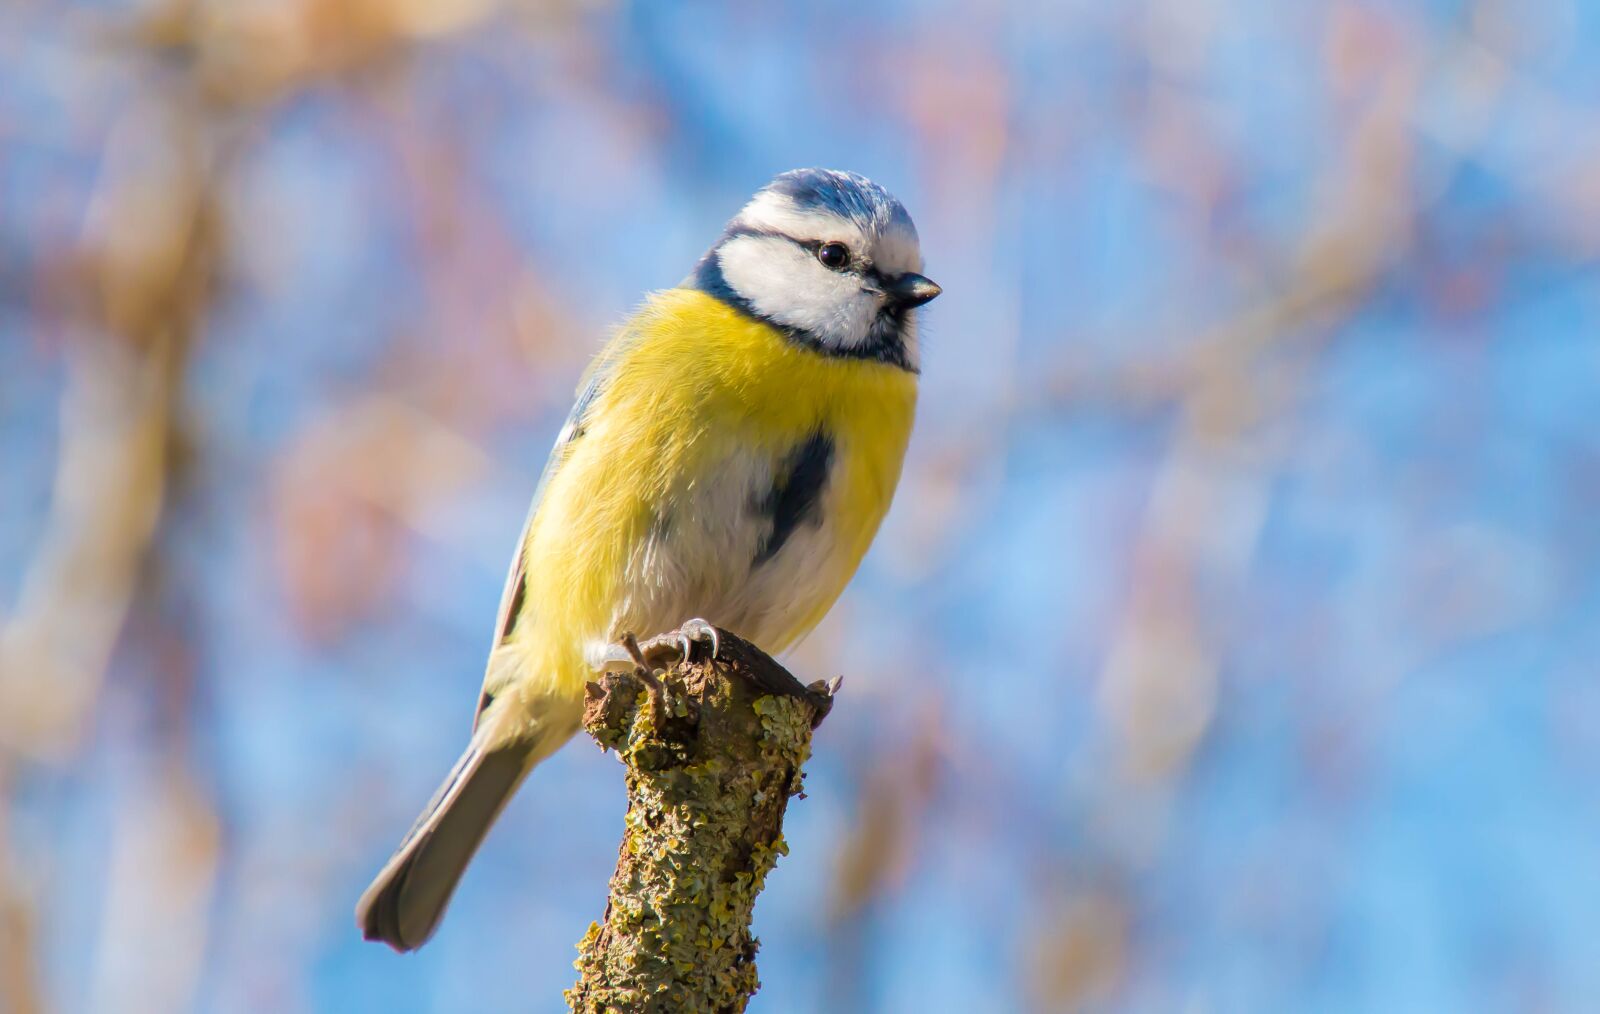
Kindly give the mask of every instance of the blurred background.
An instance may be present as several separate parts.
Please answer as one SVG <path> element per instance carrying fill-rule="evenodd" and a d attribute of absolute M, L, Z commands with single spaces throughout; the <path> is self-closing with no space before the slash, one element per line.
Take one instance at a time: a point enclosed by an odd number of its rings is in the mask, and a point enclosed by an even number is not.
<path fill-rule="evenodd" d="M 464 743 L 505 569 L 529 495 L 588 355 L 645 291 L 677 282 L 748 194 L 781 169 L 820 164 L 865 172 L 905 200 L 945 295 L 924 314 L 924 399 L 899 499 L 861 573 L 826 624 L 786 660 L 803 679 L 848 676 L 787 824 L 791 846 L 757 908 L 763 1011 L 1581 1011 L 1600 997 L 1600 12 L 1578 0 L 1276 3 L 1266 0 L 773 5 L 471 0 L 21 1 L 0 10 L 0 1011 L 538 1011 L 559 1009 L 580 934 L 601 913 L 624 807 L 617 762 L 578 740 L 533 777 L 486 844 L 435 941 L 404 959 L 358 939 L 351 906 Z"/>

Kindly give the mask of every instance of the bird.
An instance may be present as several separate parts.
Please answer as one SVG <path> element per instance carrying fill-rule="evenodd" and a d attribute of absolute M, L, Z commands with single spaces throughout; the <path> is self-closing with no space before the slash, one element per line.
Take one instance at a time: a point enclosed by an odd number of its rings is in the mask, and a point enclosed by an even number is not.
<path fill-rule="evenodd" d="M 942 291 L 924 274 L 918 232 L 903 205 L 880 185 L 852 172 L 800 168 L 780 174 L 750 197 L 681 284 L 649 295 L 593 358 L 541 476 L 505 584 L 468 746 L 409 833 L 358 901 L 356 919 L 364 937 L 410 952 L 434 935 L 460 877 L 498 815 L 532 769 L 580 728 L 584 689 L 596 672 L 630 665 L 633 632 L 675 632 L 651 643 L 714 642 L 713 623 L 776 655 L 813 629 L 835 603 L 875 537 L 898 483 L 913 424 L 920 366 L 916 311 Z"/>

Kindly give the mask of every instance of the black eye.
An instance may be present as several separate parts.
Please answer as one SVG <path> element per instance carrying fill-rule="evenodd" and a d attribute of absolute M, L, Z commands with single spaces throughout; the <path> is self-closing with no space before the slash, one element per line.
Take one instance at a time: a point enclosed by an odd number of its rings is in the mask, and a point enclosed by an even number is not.
<path fill-rule="evenodd" d="M 848 249 L 843 243 L 835 242 L 830 242 L 822 245 L 818 250 L 817 255 L 820 262 L 826 267 L 833 270 L 839 270 L 847 267 L 850 262 L 850 254 Z"/>

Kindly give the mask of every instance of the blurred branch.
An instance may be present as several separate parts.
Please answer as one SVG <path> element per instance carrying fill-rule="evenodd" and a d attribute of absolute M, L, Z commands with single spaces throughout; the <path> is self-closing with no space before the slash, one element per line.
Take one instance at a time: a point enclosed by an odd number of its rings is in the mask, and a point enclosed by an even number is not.
<path fill-rule="evenodd" d="M 1084 884 L 1067 897 L 1053 891 L 1046 893 L 1045 924 L 1032 932 L 1026 957 L 1028 973 L 1026 983 L 1032 998 L 1032 1009 L 1044 1011 L 1078 1011 L 1101 1008 L 1125 974 L 1132 929 L 1127 899 L 1107 885 Z"/>
<path fill-rule="evenodd" d="M 69 348 L 67 392 L 63 400 L 54 498 L 43 541 L 25 579 L 17 612 L 0 624 L 0 774 L 20 759 L 62 761 L 75 754 L 99 696 L 109 662 L 141 583 L 176 467 L 182 385 L 214 265 L 210 196 L 200 173 L 187 173 L 158 216 L 139 180 L 111 177 L 99 195 L 109 230 L 102 245 L 85 250 L 85 280 L 101 294 L 100 315 Z M 25 900 L 15 888 L 0 887 L 5 902 L 8 946 L 27 947 Z M 0 990 L 12 1010 L 29 1010 L 38 993 L 26 974 L 6 974 Z M 7 954 L 7 965 L 36 972 L 39 963 Z M 130 141 L 126 143 L 163 143 L 162 135 Z M 137 228 L 136 238 L 120 231 Z"/>
<path fill-rule="evenodd" d="M 615 749 L 627 768 L 628 808 L 625 830 L 603 922 L 593 924 L 579 945 L 580 980 L 566 997 L 574 1010 L 586 1012 L 742 1011 L 759 985 L 754 959 L 758 943 L 749 932 L 753 905 L 779 855 L 787 853 L 781 826 L 789 797 L 800 792 L 813 729 L 832 701 L 820 685 L 808 690 L 757 647 L 722 631 L 717 660 L 678 665 L 657 683 L 637 674 L 609 675 L 590 685 L 583 724 L 604 748 Z"/>
<path fill-rule="evenodd" d="M 36 976 L 38 971 L 34 957 L 36 920 L 33 908 L 33 899 L 27 896 L 21 887 L 26 881 L 15 874 L 10 847 L 9 809 L 0 807 L 0 1008 L 11 1014 L 37 1014 L 44 1009 Z M 0 792 L 8 793 L 10 788 L 6 767 L 0 764 Z"/>
<path fill-rule="evenodd" d="M 267 131 L 279 104 L 331 83 L 380 92 L 400 79 L 415 48 L 480 24 L 502 10 L 501 0 L 308 0 L 242 5 L 214 0 L 159 0 L 115 11 L 72 11 L 44 19 L 83 66 L 112 68 L 123 90 L 115 97 L 82 236 L 37 272 L 38 326 L 65 336 L 66 381 L 61 406 L 53 498 L 12 614 L 0 617 L 0 786 L 26 762 L 64 762 L 76 756 L 95 721 L 111 663 L 124 639 L 151 651 L 155 688 L 141 700 L 186 724 L 194 705 L 193 686 L 162 651 L 159 634 L 184 612 L 157 578 L 180 477 L 189 463 L 185 438 L 186 380 L 220 277 L 231 267 L 225 241 L 259 242 L 261 236 L 230 233 L 221 219 L 245 186 L 235 153 Z M 158 725 L 130 745 L 155 755 L 158 775 L 118 802 L 92 991 L 146 995 L 153 1006 L 178 1007 L 198 981 L 198 967 L 175 956 L 203 954 L 219 840 L 218 823 L 187 755 L 190 739 Z M 12 887 L 33 881 L 20 856 L 0 868 L 0 1008 L 29 1009 L 41 960 L 30 956 L 28 898 Z M 421 461 L 388 486 L 356 492 L 373 495 L 397 492 L 412 524 L 428 521 L 414 491 L 448 470 L 482 466 L 480 453 L 414 411 L 410 434 L 431 437 Z M 395 416 L 376 415 L 356 436 L 370 436 Z M 534 3 L 558 17 L 570 3 Z M 152 905 L 151 884 L 167 885 Z"/>
<path fill-rule="evenodd" d="M 1040 392 L 1037 402 L 1174 408 L 1178 417 L 1172 442 L 1157 469 L 1135 544 L 1133 573 L 1098 679 L 1097 695 L 1116 767 L 1096 794 L 1094 822 L 1109 829 L 1119 866 L 1139 867 L 1165 844 L 1167 799 L 1209 731 L 1216 713 L 1225 651 L 1206 603 L 1243 582 L 1265 521 L 1270 487 L 1287 444 L 1284 432 L 1320 342 L 1369 297 L 1390 265 L 1406 258 L 1417 209 L 1411 176 L 1420 70 L 1416 60 L 1395 53 L 1361 106 L 1347 143 L 1312 190 L 1318 212 L 1281 270 L 1269 270 L 1270 292 L 1166 358 L 1138 360 L 1119 370 L 1063 371 Z M 1127 903 L 1113 887 L 1089 886 L 1064 905 L 1058 896 L 1040 902 L 1041 931 L 1026 976 L 1042 1009 L 1079 1009 L 1102 1001 L 1140 975 L 1133 963 Z M 1141 809 L 1131 787 L 1149 804 Z"/>
<path fill-rule="evenodd" d="M 204 319 L 220 259 L 216 180 L 204 109 L 180 79 L 136 98 L 110 130 L 84 233 L 65 270 L 45 273 L 66 333 L 67 384 L 62 403 L 54 494 L 43 538 L 23 583 L 18 608 L 0 627 L 0 747 L 29 757 L 61 759 L 72 754 L 123 624 L 177 467 L 184 378 Z"/>
<path fill-rule="evenodd" d="M 150 71 L 151 88 L 134 95 L 108 135 L 84 233 L 65 265 L 45 265 L 43 317 L 56 310 L 65 340 L 67 378 L 61 408 L 54 491 L 42 539 L 24 578 L 16 611 L 0 623 L 0 779 L 9 784 L 21 761 L 63 762 L 78 753 L 132 608 L 155 587 L 149 576 L 157 537 L 183 462 L 184 385 L 221 262 L 214 155 L 209 119 L 188 78 Z M 215 816 L 184 765 L 182 737 L 161 737 L 155 749 L 168 755 L 168 776 L 135 804 L 107 846 L 112 862 L 95 958 L 101 966 L 90 990 L 147 997 L 150 1005 L 188 1002 L 199 966 L 148 961 L 152 947 L 174 954 L 201 954 L 216 856 Z M 0 868 L 5 937 L 0 999 L 9 1010 L 31 1010 L 42 1004 L 28 905 L 21 886 L 33 881 L 17 861 Z M 171 896 L 152 906 L 148 886 L 163 881 L 193 884 L 187 934 L 173 926 Z M 174 799 L 182 801 L 163 825 L 150 820 Z M 141 850 L 154 826 L 166 831 L 157 848 Z M 105 986 L 108 965 L 132 971 L 112 977 L 123 991 Z M 140 56 L 154 68 L 170 55 L 154 49 Z M 172 851 L 174 842 L 198 843 L 198 848 Z"/>
<path fill-rule="evenodd" d="M 63 411 L 55 496 L 44 539 L 26 578 L 17 611 L 0 629 L 0 747 L 33 759 L 64 759 L 74 752 L 121 628 L 157 525 L 167 487 L 178 382 L 187 334 L 168 332 L 157 336 L 143 355 L 103 342 L 75 349 Z M 42 684 L 52 688 L 48 695 L 37 692 Z"/>
<path fill-rule="evenodd" d="M 1327 208 L 1304 238 L 1278 293 L 1210 333 L 1169 366 L 1179 399 L 1180 421 L 1174 443 L 1157 475 L 1139 546 L 1129 603 L 1113 637 L 1100 682 L 1100 702 L 1122 743 L 1124 771 L 1138 779 L 1166 775 L 1185 762 L 1211 722 L 1217 690 L 1218 650 L 1203 631 L 1199 610 L 1204 588 L 1233 586 L 1249 563 L 1265 513 L 1265 489 L 1273 470 L 1266 461 L 1276 453 L 1266 424 L 1291 404 L 1306 360 L 1269 360 L 1268 356 L 1295 341 L 1306 342 L 1329 333 L 1334 319 L 1359 303 L 1391 261 L 1405 250 L 1412 212 L 1408 172 L 1411 140 L 1409 121 L 1417 89 L 1415 68 L 1400 62 L 1384 80 L 1355 129 L 1346 159 L 1333 167 L 1321 186 Z"/>

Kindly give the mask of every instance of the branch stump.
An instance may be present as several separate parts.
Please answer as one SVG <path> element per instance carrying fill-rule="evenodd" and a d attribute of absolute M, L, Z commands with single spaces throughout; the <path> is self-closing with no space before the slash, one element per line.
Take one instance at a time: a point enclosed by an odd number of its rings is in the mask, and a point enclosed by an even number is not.
<path fill-rule="evenodd" d="M 577 1012 L 742 1012 L 759 985 L 755 961 L 758 943 L 749 930 L 753 906 L 776 859 L 787 852 L 781 826 L 789 797 L 800 793 L 813 728 L 828 713 L 837 684 L 804 686 L 760 649 L 729 632 L 718 630 L 720 649 L 714 661 L 703 643 L 658 678 L 636 672 L 607 674 L 588 686 L 583 723 L 603 748 L 614 750 L 625 765 L 628 802 L 624 831 L 603 920 L 592 924 L 579 944 L 578 983 L 565 996 Z"/>

